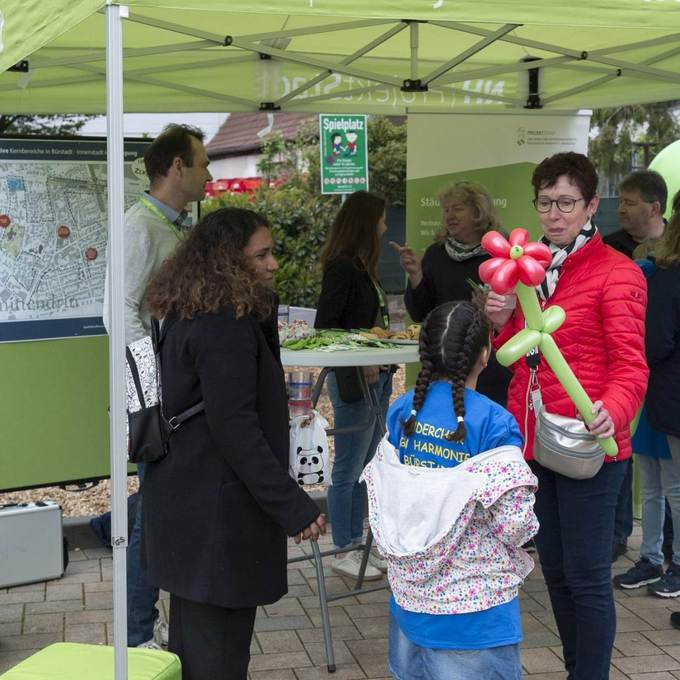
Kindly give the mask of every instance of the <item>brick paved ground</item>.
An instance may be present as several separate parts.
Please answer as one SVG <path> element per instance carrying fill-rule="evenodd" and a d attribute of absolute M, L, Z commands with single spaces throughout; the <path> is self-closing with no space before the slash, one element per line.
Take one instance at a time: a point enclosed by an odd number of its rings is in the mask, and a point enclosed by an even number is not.
<path fill-rule="evenodd" d="M 382 591 L 331 603 L 331 617 L 338 670 L 334 677 L 326 674 L 322 632 L 313 566 L 303 563 L 290 566 L 290 594 L 279 603 L 261 609 L 258 613 L 250 670 L 252 680 L 313 680 L 333 677 L 337 680 L 375 680 L 388 677 L 385 664 L 388 592 Z M 0 590 L 0 674 L 39 649 L 55 641 L 75 641 L 102 644 L 111 644 L 111 559 L 109 550 L 97 548 L 87 531 L 81 531 L 71 543 L 71 561 L 65 576 L 60 580 Z M 610 680 L 680 680 L 680 632 L 670 628 L 669 615 L 680 603 L 647 596 L 644 589 L 630 593 L 617 591 L 618 631 Z M 522 660 L 526 675 L 531 680 L 560 680 L 567 677 L 562 668 L 559 643 L 540 572 L 537 568 L 526 583 L 521 595 L 525 639 L 522 648 Z M 332 592 L 345 591 L 352 585 L 328 570 L 327 587 Z M 632 550 L 627 558 L 620 558 L 615 567 L 616 573 L 626 569 L 637 555 Z M 639 526 L 631 544 L 639 547 Z M 291 545 L 290 556 L 298 554 L 299 548 Z M 162 603 L 163 615 L 167 614 L 165 598 Z"/>

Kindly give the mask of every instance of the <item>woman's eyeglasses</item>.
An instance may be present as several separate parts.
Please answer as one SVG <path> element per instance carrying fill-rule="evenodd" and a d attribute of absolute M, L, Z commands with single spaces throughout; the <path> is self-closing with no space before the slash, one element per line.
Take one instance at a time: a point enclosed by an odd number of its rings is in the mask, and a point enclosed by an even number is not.
<path fill-rule="evenodd" d="M 533 200 L 532 202 L 536 210 L 540 213 L 549 213 L 554 203 L 560 212 L 565 213 L 572 213 L 578 201 L 585 201 L 585 199 L 581 198 L 576 199 L 567 197 L 563 197 L 555 200 L 550 199 L 546 197 L 540 197 Z"/>

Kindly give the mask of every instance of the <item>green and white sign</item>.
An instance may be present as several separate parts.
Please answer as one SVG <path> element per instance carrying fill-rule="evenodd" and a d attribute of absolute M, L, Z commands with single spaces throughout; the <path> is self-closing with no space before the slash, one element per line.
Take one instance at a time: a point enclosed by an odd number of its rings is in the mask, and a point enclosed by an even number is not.
<path fill-rule="evenodd" d="M 367 115 L 334 115 L 320 114 L 319 119 L 320 145 L 321 190 L 323 194 L 344 194 L 368 189 L 367 122 Z"/>

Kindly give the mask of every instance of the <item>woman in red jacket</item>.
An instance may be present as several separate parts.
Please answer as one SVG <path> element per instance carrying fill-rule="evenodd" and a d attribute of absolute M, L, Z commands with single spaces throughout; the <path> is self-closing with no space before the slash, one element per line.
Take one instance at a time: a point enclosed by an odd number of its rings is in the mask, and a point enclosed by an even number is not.
<path fill-rule="evenodd" d="M 525 455 L 540 483 L 535 508 L 540 524 L 536 544 L 562 643 L 569 680 L 607 680 L 616 625 L 610 570 L 616 501 L 625 469 L 618 463 L 631 457 L 630 424 L 641 405 L 647 384 L 648 371 L 645 359 L 644 334 L 646 283 L 638 267 L 624 256 L 605 245 L 591 220 L 598 207 L 597 175 L 590 161 L 583 155 L 571 152 L 557 154 L 541 162 L 533 173 L 534 202 L 544 235 L 542 241 L 551 248 L 552 260 L 544 282 L 537 289 L 542 306 L 559 305 L 566 311 L 566 321 L 552 336 L 594 404 L 595 419 L 589 428 L 598 437 L 614 436 L 618 445 L 618 457 L 608 460 L 592 479 L 576 480 L 548 470 L 533 460 L 534 413 L 527 407 L 531 374 L 537 377 L 547 412 L 576 418 L 576 409 L 554 374 L 540 355 L 530 355 L 514 364 L 507 405 L 519 423 L 526 440 Z M 525 326 L 524 318 L 511 297 L 490 293 L 486 310 L 497 331 L 495 346 L 499 346 Z"/>

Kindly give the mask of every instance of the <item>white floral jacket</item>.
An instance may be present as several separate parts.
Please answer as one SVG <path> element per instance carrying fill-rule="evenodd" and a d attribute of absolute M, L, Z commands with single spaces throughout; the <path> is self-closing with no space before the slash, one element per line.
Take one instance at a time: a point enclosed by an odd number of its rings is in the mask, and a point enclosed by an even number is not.
<path fill-rule="evenodd" d="M 429 468 L 404 465 L 386 436 L 381 442 L 375 456 L 365 469 L 361 479 L 367 483 L 369 502 L 369 520 L 378 549 L 388 562 L 388 578 L 397 604 L 408 611 L 435 614 L 452 614 L 476 612 L 510 601 L 517 596 L 518 588 L 534 566 L 531 558 L 521 547 L 538 531 L 538 521 L 533 510 L 537 481 L 516 446 L 506 446 L 484 452 L 453 468 Z"/>

